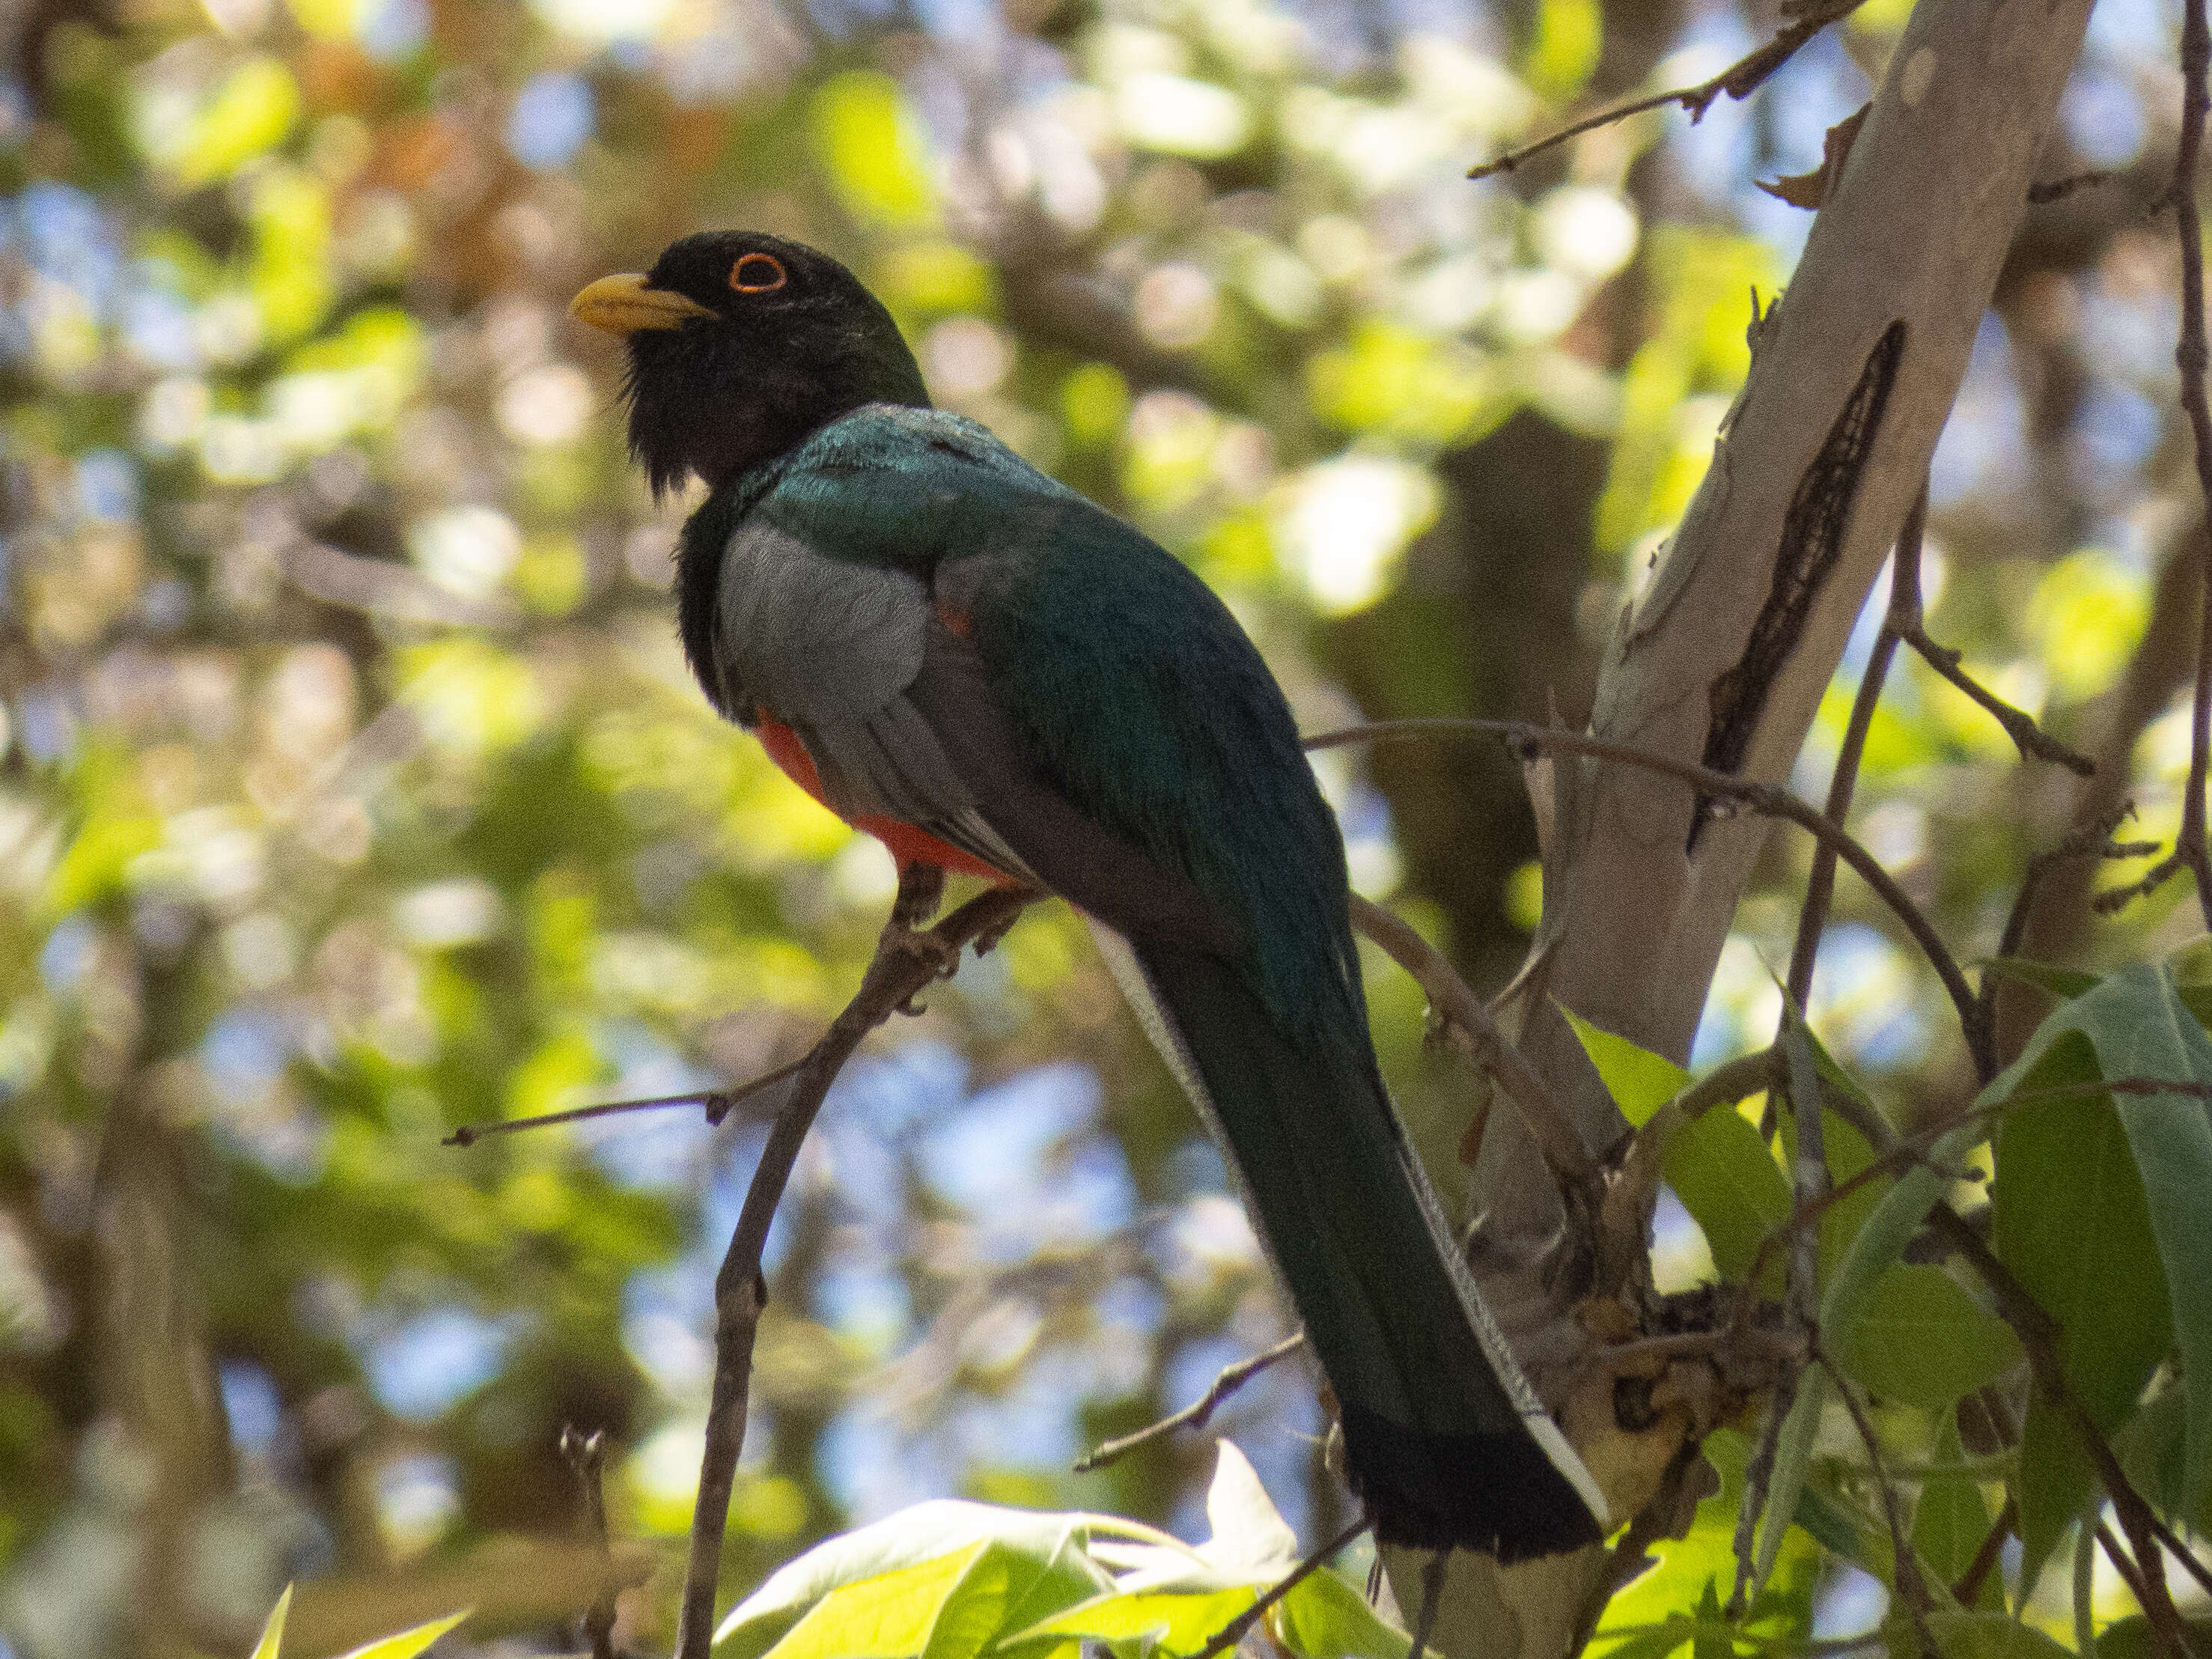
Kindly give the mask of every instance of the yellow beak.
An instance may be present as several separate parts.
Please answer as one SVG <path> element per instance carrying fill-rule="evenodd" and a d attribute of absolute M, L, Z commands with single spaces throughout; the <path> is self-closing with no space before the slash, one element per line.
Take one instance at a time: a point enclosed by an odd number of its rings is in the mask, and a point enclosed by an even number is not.
<path fill-rule="evenodd" d="M 605 276 L 589 284 L 573 298 L 570 313 L 581 323 L 621 336 L 645 329 L 674 329 L 694 318 L 710 318 L 718 315 L 712 309 L 672 290 L 652 288 L 643 274 L 626 273 Z"/>

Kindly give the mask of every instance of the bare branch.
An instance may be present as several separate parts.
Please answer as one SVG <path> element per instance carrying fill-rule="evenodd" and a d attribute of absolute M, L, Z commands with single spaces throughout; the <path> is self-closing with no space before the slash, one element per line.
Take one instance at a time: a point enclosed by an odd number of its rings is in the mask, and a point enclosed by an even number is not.
<path fill-rule="evenodd" d="M 2109 1441 L 2074 1390 L 2058 1358 L 2056 1325 L 2047 1312 L 1975 1230 L 1947 1203 L 1939 1203 L 1930 1213 L 1930 1224 L 1938 1235 L 1968 1261 L 1989 1288 L 1999 1310 L 2022 1341 L 2038 1389 L 2057 1407 L 2083 1448 L 2125 1531 L 2142 1579 L 2142 1604 L 2159 1650 L 2171 1656 L 2190 1652 L 2181 1620 L 2167 1590 L 2157 1534 L 2160 1526 L 2154 1510 L 2129 1480 Z"/>
<path fill-rule="evenodd" d="M 1989 690 L 1961 669 L 1962 653 L 1934 642 L 1917 620 L 1903 631 L 1903 637 L 1939 675 L 1958 688 L 1991 715 L 2011 738 L 2023 758 L 2039 759 L 2057 764 L 2082 778 L 2094 775 L 2094 762 L 2045 732 L 2031 715 Z"/>
<path fill-rule="evenodd" d="M 808 1131 L 832 1083 L 865 1037 L 942 973 L 944 957 L 972 940 L 997 937 L 1037 893 L 996 887 L 969 901 L 921 938 L 932 945 L 925 951 L 887 931 L 858 991 L 794 1072 L 792 1092 L 769 1133 L 715 1283 L 715 1365 L 676 1644 L 677 1659 L 708 1659 L 720 1560 L 737 1464 L 742 1450 L 753 1345 L 767 1293 L 760 1266 L 771 1222 Z"/>
<path fill-rule="evenodd" d="M 1680 780 L 1704 796 L 1738 803 L 1763 816 L 1781 818 L 1796 824 L 1833 849 L 1876 893 L 1903 924 L 1936 973 L 1954 1004 L 1978 1073 L 1985 1079 L 1996 1073 L 1987 1027 L 1979 1004 L 1952 952 L 1926 915 L 1869 850 L 1833 820 L 1785 789 L 1656 752 L 1583 734 L 1512 720 L 1449 718 L 1389 720 L 1310 736 L 1303 744 L 1309 751 L 1353 744 L 1444 733 L 1497 735 L 1522 752 L 1562 751 L 1630 765 Z"/>
<path fill-rule="evenodd" d="M 732 1088 L 697 1091 L 661 1097 L 606 1103 L 517 1119 L 463 1125 L 444 1139 L 441 1145 L 466 1148 L 482 1139 L 563 1123 L 634 1112 L 661 1109 L 696 1103 L 703 1106 L 708 1124 L 719 1125 L 736 1104 L 794 1076 L 806 1065 L 808 1057 L 804 1057 Z"/>
<path fill-rule="evenodd" d="M 1892 562 L 1892 585 L 1888 611 L 1861 679 L 1832 774 L 1826 806 L 1826 816 L 1839 825 L 1846 822 L 1866 739 L 1893 658 L 1907 608 L 1916 617 L 1919 608 L 1921 548 L 1928 502 L 1928 487 L 1925 477 L 1898 538 Z M 1832 895 L 1836 862 L 1835 852 L 1825 843 L 1815 848 L 1786 981 L 1789 1000 L 1801 1008 L 1808 1006 L 1818 947 Z"/>
<path fill-rule="evenodd" d="M 1963 1574 L 1952 1587 L 1953 1597 L 1963 1607 L 1972 1607 L 1978 1598 L 1982 1586 L 2002 1557 L 2003 1544 L 2017 1526 L 2017 1499 L 2008 1495 L 2004 1505 Z"/>
<path fill-rule="evenodd" d="M 1530 160 L 1583 133 L 1650 111 L 1677 104 L 1690 112 L 1693 125 L 1723 92 L 1736 102 L 1747 98 L 1825 27 L 1856 9 L 1863 0 L 1824 0 L 1802 17 L 1786 25 L 1768 42 L 1705 82 L 1618 104 L 1583 118 L 1536 142 L 1475 167 L 1466 175 L 1474 181 L 1511 172 Z"/>
<path fill-rule="evenodd" d="M 2183 112 L 2172 190 L 2181 256 L 2181 318 L 2176 356 L 2180 384 L 2180 401 L 2191 428 L 2195 467 L 2209 515 L 2212 515 L 2212 406 L 2208 406 L 2206 383 L 2208 360 L 2203 244 L 2197 192 L 2199 159 L 2212 93 L 2208 93 L 2208 71 L 2212 71 L 2212 24 L 2208 24 L 2206 0 L 2186 0 L 2179 54 L 2184 83 Z M 2206 797 L 2208 767 L 2212 765 L 2212 558 L 2208 558 L 2202 598 L 2191 720 L 2191 755 L 2182 821 L 2173 852 L 2145 878 L 2145 891 L 2172 867 L 2187 867 L 2195 878 L 2205 926 L 2212 930 L 2212 852 L 2207 846 Z"/>
<path fill-rule="evenodd" d="M 1297 1351 L 1304 1344 L 1302 1330 L 1267 1350 L 1222 1368 L 1201 1397 L 1184 1408 L 1126 1436 L 1107 1441 L 1073 1464 L 1074 1473 L 1085 1474 L 1109 1465 L 1133 1450 L 1182 1428 L 1202 1429 L 1218 1407 L 1247 1382 Z"/>

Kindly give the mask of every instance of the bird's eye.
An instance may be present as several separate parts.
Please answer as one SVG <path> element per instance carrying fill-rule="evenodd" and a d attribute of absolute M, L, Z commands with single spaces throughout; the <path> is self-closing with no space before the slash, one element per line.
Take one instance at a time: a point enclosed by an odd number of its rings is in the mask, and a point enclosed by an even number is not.
<path fill-rule="evenodd" d="M 741 256 L 732 266 L 728 278 L 729 285 L 734 291 L 744 294 L 757 294 L 772 292 L 783 287 L 787 281 L 787 274 L 782 263 L 774 256 L 764 252 L 752 252 Z"/>

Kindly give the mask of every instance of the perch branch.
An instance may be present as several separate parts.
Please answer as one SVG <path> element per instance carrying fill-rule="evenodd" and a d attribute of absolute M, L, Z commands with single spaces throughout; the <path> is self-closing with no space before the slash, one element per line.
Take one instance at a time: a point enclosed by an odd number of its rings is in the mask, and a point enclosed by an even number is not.
<path fill-rule="evenodd" d="M 1826 0 L 1781 29 L 1766 43 L 1706 81 L 1617 104 L 1584 117 L 1539 140 L 1472 168 L 1467 176 L 1474 181 L 1512 172 L 1525 162 L 1583 133 L 1650 111 L 1677 104 L 1689 112 L 1694 125 L 1722 94 L 1741 102 L 1826 27 L 1856 9 L 1862 0 Z"/>
<path fill-rule="evenodd" d="M 771 1222 L 809 1129 L 833 1081 L 864 1038 L 941 974 L 944 962 L 972 940 L 997 937 L 1036 895 L 1026 890 L 994 889 L 970 900 L 921 937 L 940 949 L 921 951 L 888 936 L 872 961 L 859 990 L 794 1071 L 793 1091 L 769 1133 L 715 1284 L 715 1365 L 676 1644 L 677 1659 L 708 1659 L 720 1555 L 737 1464 L 742 1449 L 753 1345 L 767 1291 L 759 1272 Z"/>
<path fill-rule="evenodd" d="M 1144 1445 L 1182 1428 L 1202 1429 L 1218 1407 L 1247 1382 L 1301 1348 L 1305 1340 L 1301 1330 L 1267 1350 L 1222 1368 L 1201 1397 L 1181 1410 L 1123 1437 L 1107 1441 L 1074 1463 L 1073 1472 L 1083 1474 L 1106 1466 Z"/>

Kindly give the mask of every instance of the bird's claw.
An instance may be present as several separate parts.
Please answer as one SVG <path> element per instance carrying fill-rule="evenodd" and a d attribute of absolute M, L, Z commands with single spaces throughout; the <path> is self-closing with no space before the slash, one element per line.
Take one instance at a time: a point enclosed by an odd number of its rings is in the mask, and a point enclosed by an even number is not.
<path fill-rule="evenodd" d="M 929 966 L 933 980 L 951 979 L 957 970 L 961 949 L 933 931 L 918 931 L 895 920 L 885 926 L 881 937 L 881 949 L 908 956 Z M 897 1006 L 896 1012 L 912 1017 L 925 1012 L 924 1007 L 915 1001 L 919 990 Z"/>

